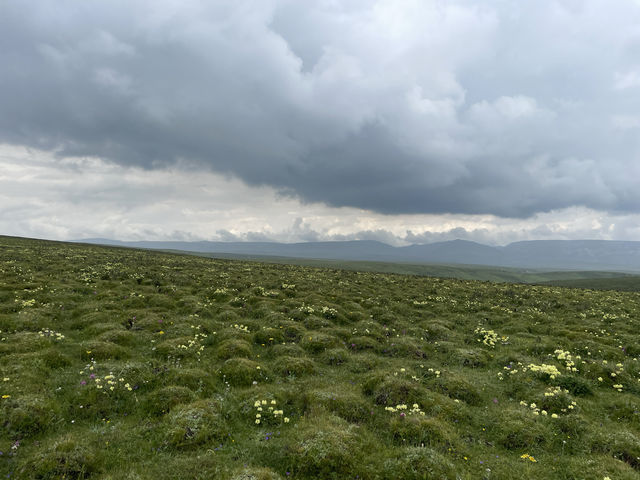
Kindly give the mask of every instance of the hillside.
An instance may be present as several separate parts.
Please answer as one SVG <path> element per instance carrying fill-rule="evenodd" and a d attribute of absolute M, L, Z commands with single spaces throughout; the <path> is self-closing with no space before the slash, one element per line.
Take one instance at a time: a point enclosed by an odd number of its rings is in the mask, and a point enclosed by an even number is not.
<path fill-rule="evenodd" d="M 137 479 L 141 478 L 300 479 L 324 478 L 397 479 L 539 479 L 544 478 L 637 479 L 640 471 L 640 349 L 638 342 L 640 298 L 632 293 L 458 280 L 207 258 L 150 251 L 0 237 L 0 475 L 10 478 Z"/>

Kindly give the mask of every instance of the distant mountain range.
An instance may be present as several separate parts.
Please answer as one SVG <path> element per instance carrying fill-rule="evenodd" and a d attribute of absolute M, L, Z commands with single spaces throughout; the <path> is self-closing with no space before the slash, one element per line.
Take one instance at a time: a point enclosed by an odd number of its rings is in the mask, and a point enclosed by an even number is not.
<path fill-rule="evenodd" d="M 640 272 L 640 242 L 626 241 L 579 240 L 553 240 L 516 242 L 505 246 L 489 246 L 469 241 L 461 240 L 397 247 L 375 241 L 356 241 L 289 243 L 261 242 L 218 242 L 144 241 L 128 242 L 99 238 L 76 240 L 83 243 L 150 249 L 173 250 L 217 254 L 226 254 L 251 256 L 291 257 L 296 258 L 415 263 L 480 265 L 551 270 L 602 270 L 632 272 Z"/>
<path fill-rule="evenodd" d="M 365 240 L 338 242 L 278 243 L 272 242 L 153 242 L 149 241 L 125 242 L 103 238 L 88 238 L 77 242 L 126 247 L 222 254 L 340 260 L 353 260 L 387 262 L 457 264 L 559 270 L 606 270 L 632 272 L 640 272 L 640 242 L 632 242 L 597 240 L 541 240 L 512 243 L 506 246 L 494 247 L 464 240 L 395 247 L 380 242 Z"/>

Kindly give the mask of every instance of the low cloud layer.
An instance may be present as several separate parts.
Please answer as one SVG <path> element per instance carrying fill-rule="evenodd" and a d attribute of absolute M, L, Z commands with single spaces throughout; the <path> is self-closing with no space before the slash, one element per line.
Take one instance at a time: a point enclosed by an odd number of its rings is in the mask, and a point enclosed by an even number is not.
<path fill-rule="evenodd" d="M 304 204 L 290 197 L 283 197 L 270 187 L 251 187 L 218 174 L 195 171 L 184 164 L 171 169 L 144 170 L 139 167 L 122 166 L 95 158 L 61 159 L 43 151 L 0 145 L 0 233 L 18 236 L 64 240 L 98 237 L 126 240 L 176 240 L 269 241 L 292 242 L 341 240 L 375 240 L 394 245 L 435 242 L 459 238 L 495 245 L 530 239 L 600 239 L 633 240 L 640 238 L 640 214 L 608 214 L 581 207 L 574 207 L 536 215 L 527 219 L 508 219 L 490 215 L 434 214 L 386 215 L 350 207 L 335 208 L 319 203 Z"/>
<path fill-rule="evenodd" d="M 640 3 L 632 1 L 546 0 L 537 2 L 380 0 L 376 1 L 169 1 L 117 0 L 84 2 L 52 0 L 24 0 L 0 4 L 0 142 L 54 151 L 60 159 L 88 156 L 151 170 L 185 168 L 205 170 L 233 176 L 252 186 L 268 186 L 305 202 L 370 210 L 386 214 L 482 214 L 518 218 L 575 207 L 622 214 L 640 212 L 640 61 Z"/>

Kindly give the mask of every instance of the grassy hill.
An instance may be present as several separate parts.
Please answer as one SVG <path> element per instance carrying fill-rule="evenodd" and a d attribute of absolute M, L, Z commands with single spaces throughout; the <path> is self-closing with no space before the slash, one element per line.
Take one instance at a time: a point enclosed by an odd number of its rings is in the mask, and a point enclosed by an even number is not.
<path fill-rule="evenodd" d="M 640 298 L 634 293 L 471 281 L 215 259 L 165 253 L 0 237 L 0 475 L 10 478 L 131 479 L 209 478 L 232 479 L 415 479 L 434 478 L 539 479 L 543 478 L 636 479 L 640 472 L 640 346 L 638 342 Z"/>

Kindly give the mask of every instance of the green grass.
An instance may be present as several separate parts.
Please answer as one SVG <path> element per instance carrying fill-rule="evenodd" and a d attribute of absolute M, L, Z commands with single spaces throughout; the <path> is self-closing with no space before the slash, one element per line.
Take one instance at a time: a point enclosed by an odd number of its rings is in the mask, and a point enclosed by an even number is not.
<path fill-rule="evenodd" d="M 640 298 L 633 293 L 438 278 L 217 259 L 148 251 L 0 237 L 0 474 L 2 478 L 75 479 L 219 478 L 224 479 L 432 479 L 544 479 L 636 479 L 640 473 L 640 348 L 638 341 Z"/>

